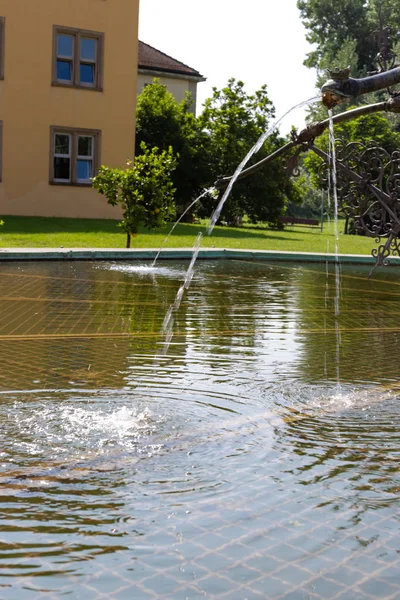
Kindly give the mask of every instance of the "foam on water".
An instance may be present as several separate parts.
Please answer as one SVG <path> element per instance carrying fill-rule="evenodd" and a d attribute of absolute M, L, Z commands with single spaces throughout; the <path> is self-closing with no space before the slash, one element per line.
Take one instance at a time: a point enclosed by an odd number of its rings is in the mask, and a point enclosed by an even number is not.
<path fill-rule="evenodd" d="M 140 265 L 132 264 L 114 264 L 98 267 L 104 270 L 115 271 L 130 274 L 130 273 L 140 277 L 144 277 L 157 275 L 161 275 L 171 277 L 181 277 L 183 271 L 179 269 L 173 267 L 165 266 L 153 266 L 153 264 L 148 265 L 138 264 Z"/>
<path fill-rule="evenodd" d="M 340 387 L 306 386 L 293 386 L 289 389 L 281 389 L 277 401 L 287 408 L 310 414 L 315 414 L 320 416 L 331 413 L 343 413 L 354 411 L 366 411 L 372 408 L 377 411 L 386 404 L 396 402 L 399 396 L 398 390 L 382 386 L 377 386 L 361 388 L 347 387 L 342 384 Z"/>
<path fill-rule="evenodd" d="M 11 429 L 20 442 L 16 444 L 28 454 L 40 454 L 51 445 L 53 455 L 70 455 L 82 451 L 96 451 L 109 448 L 118 448 L 128 450 L 141 451 L 147 448 L 149 444 L 155 449 L 162 449 L 161 425 L 165 420 L 164 416 L 154 413 L 146 406 L 135 407 L 124 405 L 120 406 L 113 403 L 95 403 L 88 405 L 78 400 L 73 403 L 65 403 L 44 402 L 27 407 L 18 402 L 3 415 L 3 426 L 5 430 Z"/>

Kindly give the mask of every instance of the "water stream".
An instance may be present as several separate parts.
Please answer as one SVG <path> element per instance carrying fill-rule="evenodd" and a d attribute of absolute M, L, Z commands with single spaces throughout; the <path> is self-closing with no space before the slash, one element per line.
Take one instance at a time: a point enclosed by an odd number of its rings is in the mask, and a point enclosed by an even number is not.
<path fill-rule="evenodd" d="M 170 342 L 173 334 L 172 330 L 174 321 L 173 316 L 175 312 L 179 309 L 185 291 L 189 288 L 192 278 L 193 278 L 194 268 L 201 245 L 202 233 L 199 232 L 193 247 L 193 252 L 191 261 L 185 275 L 184 281 L 180 287 L 173 303 L 168 310 L 161 329 L 161 334 L 165 336 L 165 341 L 162 354 L 165 355 L 168 351 Z"/>
<path fill-rule="evenodd" d="M 332 110 L 329 110 L 329 152 L 331 172 L 332 189 L 334 202 L 334 226 L 335 248 L 335 285 L 334 308 L 335 319 L 336 339 L 336 352 L 337 374 L 337 382 L 340 386 L 340 356 L 341 336 L 339 319 L 340 313 L 341 276 L 339 254 L 338 210 L 337 179 L 337 173 L 334 130 Z"/>
<path fill-rule="evenodd" d="M 267 131 L 262 134 L 257 142 L 250 150 L 236 169 L 218 205 L 211 216 L 207 229 L 208 235 L 211 235 L 214 227 L 219 218 L 225 203 L 228 198 L 235 183 L 251 157 L 259 151 L 266 140 L 278 127 L 285 118 L 293 111 L 304 106 L 309 105 L 318 100 L 321 97 L 317 96 L 301 102 L 290 109 L 270 127 Z"/>
<path fill-rule="evenodd" d="M 190 210 L 196 204 L 203 198 L 208 194 L 213 195 L 217 191 L 216 188 L 207 188 L 189 205 L 174 224 L 168 233 L 163 242 L 155 257 L 151 266 L 154 267 L 163 249 L 167 243 L 169 238 L 179 223 L 183 218 Z"/>
<path fill-rule="evenodd" d="M 301 102 L 290 109 L 270 127 L 263 133 L 238 166 L 230 180 L 228 185 L 220 201 L 211 216 L 207 228 L 208 235 L 212 234 L 214 227 L 220 216 L 224 205 L 227 200 L 236 181 L 252 156 L 259 151 L 267 139 L 278 127 L 286 116 L 296 109 L 304 106 L 309 105 L 319 99 L 319 95 L 310 99 Z M 183 283 L 179 289 L 175 300 L 168 310 L 160 333 L 165 336 L 164 354 L 168 351 L 169 345 L 172 338 L 173 319 L 173 315 L 179 308 L 184 292 L 189 286 L 193 275 L 193 271 L 201 245 L 202 234 L 199 233 L 193 247 L 193 255 Z M 182 215 L 169 233 L 160 250 L 153 261 L 153 267 L 157 259 L 168 238 L 183 215 Z M 207 189 L 188 207 L 184 214 L 198 201 L 207 194 L 211 190 Z"/>

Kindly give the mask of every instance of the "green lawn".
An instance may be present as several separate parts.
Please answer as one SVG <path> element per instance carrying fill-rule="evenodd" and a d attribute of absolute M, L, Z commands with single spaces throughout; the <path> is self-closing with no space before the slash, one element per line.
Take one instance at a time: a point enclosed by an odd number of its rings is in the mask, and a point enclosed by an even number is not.
<path fill-rule="evenodd" d="M 125 235 L 116 221 L 89 219 L 71 219 L 4 216 L 4 224 L 0 229 L 0 248 L 18 247 L 23 248 L 35 247 L 94 248 L 125 248 Z M 245 226 L 240 228 L 224 227 L 215 227 L 211 237 L 206 234 L 206 223 L 198 224 L 178 224 L 166 247 L 192 247 L 199 231 L 204 232 L 202 247 L 231 248 L 307 252 L 335 252 L 335 241 L 333 223 L 325 224 L 323 233 L 318 229 L 313 230 L 302 227 L 289 227 L 282 231 L 274 231 L 262 226 Z M 375 245 L 374 239 L 357 236 L 343 236 L 343 223 L 339 221 L 339 252 L 343 254 L 368 254 Z M 132 247 L 141 248 L 160 248 L 172 224 L 155 233 L 142 231 L 132 240 Z"/>

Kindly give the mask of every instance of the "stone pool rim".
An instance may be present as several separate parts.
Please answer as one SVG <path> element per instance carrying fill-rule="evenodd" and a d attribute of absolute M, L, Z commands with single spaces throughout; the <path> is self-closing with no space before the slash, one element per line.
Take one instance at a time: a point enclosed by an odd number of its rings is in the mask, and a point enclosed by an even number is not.
<path fill-rule="evenodd" d="M 154 260 L 160 248 L 121 249 L 107 248 L 0 248 L 0 261 L 86 260 L 101 261 L 111 261 Z M 334 253 L 296 252 L 286 251 L 256 250 L 213 248 L 201 248 L 198 255 L 198 259 L 208 260 L 233 259 L 231 260 L 241 259 L 256 260 L 305 263 L 335 262 L 337 258 Z M 159 260 L 190 260 L 193 254 L 193 248 L 168 248 L 161 250 Z M 375 264 L 376 259 L 370 255 L 352 254 L 339 254 L 339 263 L 344 264 Z M 391 256 L 389 260 L 390 266 L 400 266 L 400 257 Z"/>

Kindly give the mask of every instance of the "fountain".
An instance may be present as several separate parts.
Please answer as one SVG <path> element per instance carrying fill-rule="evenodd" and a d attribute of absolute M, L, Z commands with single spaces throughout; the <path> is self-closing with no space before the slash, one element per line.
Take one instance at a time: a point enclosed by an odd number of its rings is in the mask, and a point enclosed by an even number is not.
<path fill-rule="evenodd" d="M 366 235 L 375 238 L 379 246 L 371 251 L 376 260 L 375 266 L 388 265 L 388 258 L 391 254 L 400 256 L 400 149 L 390 154 L 372 141 L 365 146 L 353 143 L 343 146 L 339 145 L 336 151 L 335 168 L 337 175 L 336 187 L 340 213 L 354 219 L 355 228 Z M 319 156 L 329 168 L 333 170 L 332 158 L 314 144 L 316 138 L 332 125 L 349 121 L 372 113 L 385 112 L 400 114 L 400 92 L 393 92 L 390 87 L 400 83 L 400 66 L 395 66 L 395 56 L 389 49 L 389 40 L 385 39 L 387 44 L 382 46 L 377 58 L 380 68 L 378 72 L 367 77 L 358 79 L 350 77 L 350 68 L 341 69 L 337 68 L 329 71 L 331 78 L 321 88 L 322 103 L 330 110 L 337 105 L 368 93 L 387 89 L 389 96 L 387 100 L 371 104 L 346 111 L 319 122 L 312 123 L 300 132 L 292 131 L 292 139 L 287 144 L 257 163 L 235 175 L 236 179 L 248 176 L 262 168 L 271 161 L 289 155 L 288 163 L 288 175 L 293 174 L 298 164 L 301 153 L 311 150 Z M 231 184 L 234 177 L 219 177 L 214 186 L 222 192 Z"/>
<path fill-rule="evenodd" d="M 190 265 L 176 260 L 157 270 L 95 261 L 4 263 L 0 280 L 0 480 L 1 554 L 0 583 L 2 600 L 49 600 L 57 598 L 167 600 L 212 598 L 217 600 L 327 598 L 392 599 L 399 597 L 399 435 L 400 417 L 398 371 L 400 325 L 398 273 L 390 267 L 365 283 L 365 267 L 344 265 L 340 310 L 327 293 L 326 280 L 334 276 L 318 264 L 304 266 L 253 260 L 203 261 L 193 272 L 200 236 Z M 362 202 L 376 202 L 395 223 L 398 198 L 378 178 L 367 181 L 357 170 L 357 154 L 353 148 L 336 149 L 337 186 L 343 209 L 346 180 L 359 205 L 360 222 L 370 228 Z M 300 151 L 318 151 L 313 142 L 330 124 L 324 121 L 306 128 L 268 160 L 290 152 L 294 164 Z M 333 122 L 346 118 L 362 107 L 333 117 Z M 393 157 L 387 157 L 390 173 L 395 173 Z M 392 96 L 386 106 L 398 106 L 398 97 Z M 236 174 L 245 177 L 258 165 Z M 342 337 L 339 357 L 337 342 L 338 330 Z M 355 201 L 352 195 L 347 201 L 351 211 Z M 341 388 L 337 386 L 339 358 Z M 160 331 L 165 335 L 160 352 Z"/>

